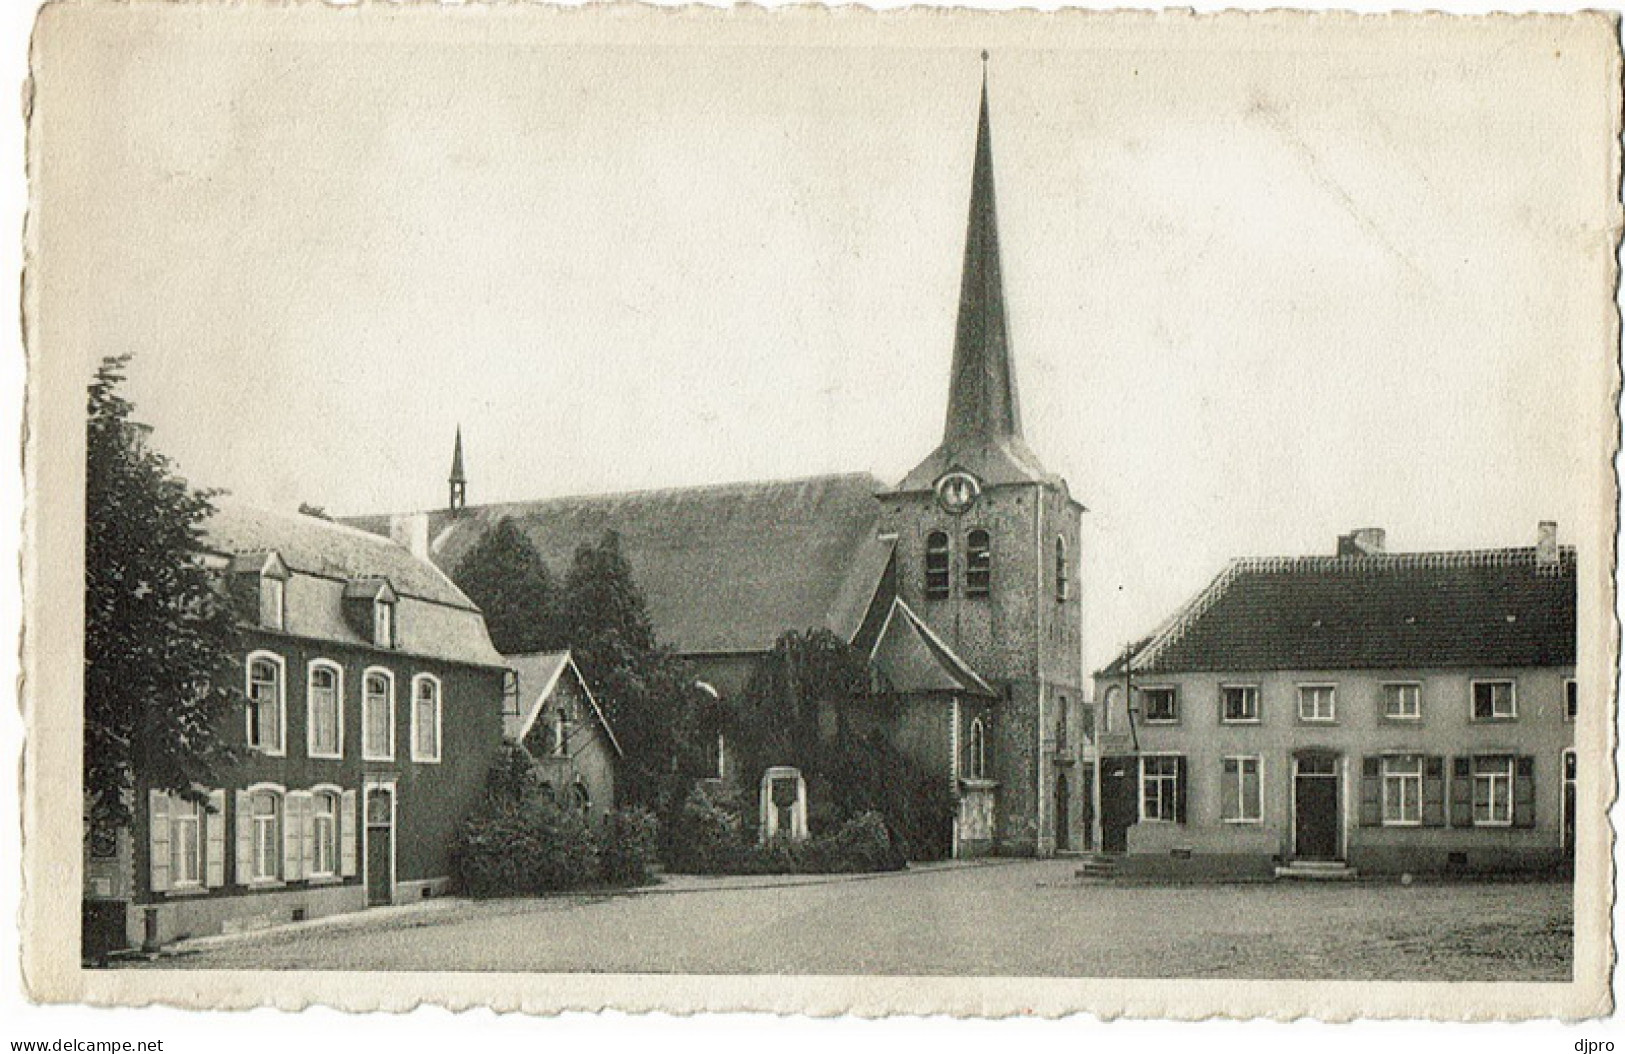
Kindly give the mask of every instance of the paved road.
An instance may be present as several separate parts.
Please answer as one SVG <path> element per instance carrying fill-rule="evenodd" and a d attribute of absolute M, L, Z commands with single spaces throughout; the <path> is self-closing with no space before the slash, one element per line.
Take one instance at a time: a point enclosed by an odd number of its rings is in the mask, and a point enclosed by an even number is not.
<path fill-rule="evenodd" d="M 715 889 L 703 881 L 679 879 L 683 892 L 476 902 L 453 901 L 209 944 L 154 964 L 179 968 L 325 969 L 595 972 L 1298 978 L 1417 980 L 1567 980 L 1572 967 L 1572 895 L 1567 884 L 1273 884 L 1248 886 L 1130 887 L 1078 884 L 1069 861 L 1029 861 L 934 869 L 855 880 Z"/>

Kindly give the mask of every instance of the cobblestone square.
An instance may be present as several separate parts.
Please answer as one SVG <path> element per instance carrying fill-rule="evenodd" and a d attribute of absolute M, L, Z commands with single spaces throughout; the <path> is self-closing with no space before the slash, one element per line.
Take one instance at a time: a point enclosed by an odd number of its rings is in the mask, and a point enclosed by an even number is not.
<path fill-rule="evenodd" d="M 899 874 L 833 878 L 701 879 L 677 876 L 644 892 L 476 902 L 452 899 L 328 920 L 261 934 L 192 942 L 151 965 L 185 969 L 262 969 L 1046 976 L 1440 981 L 1567 981 L 1572 971 L 1572 887 L 1567 883 L 1294 883 L 1152 887 L 1085 884 L 1074 878 L 1076 862 L 1056 860 L 923 867 Z"/>

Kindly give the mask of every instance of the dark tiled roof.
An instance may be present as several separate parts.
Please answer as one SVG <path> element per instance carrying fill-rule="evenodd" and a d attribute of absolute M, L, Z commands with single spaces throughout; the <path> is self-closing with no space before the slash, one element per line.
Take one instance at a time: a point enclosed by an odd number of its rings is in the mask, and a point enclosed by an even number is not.
<path fill-rule="evenodd" d="M 1134 666 L 1140 672 L 1246 671 L 1424 667 L 1573 665 L 1576 655 L 1576 561 L 1573 549 L 1561 548 L 1556 562 L 1540 567 L 1534 547 L 1461 552 L 1252 559 L 1236 561 L 1135 653 Z"/>
<path fill-rule="evenodd" d="M 587 699 L 616 754 L 621 756 L 623 752 L 605 715 L 568 650 L 553 652 L 508 655 L 504 657 L 516 676 L 520 710 L 517 714 L 505 713 L 503 719 L 505 737 L 521 744 L 530 732 L 548 700 L 552 695 L 561 675 L 567 675 L 574 678 L 581 692 Z"/>
<path fill-rule="evenodd" d="M 901 598 L 894 598 L 886 620 L 871 653 L 875 674 L 885 690 L 898 693 L 937 692 L 965 694 L 997 698 L 997 692 L 924 623 Z"/>
<path fill-rule="evenodd" d="M 215 550 L 234 557 L 277 552 L 290 569 L 346 582 L 387 579 L 397 593 L 473 610 L 476 606 L 437 568 L 413 557 L 407 549 L 373 533 L 319 517 L 222 501 L 206 525 L 206 542 Z"/>
<path fill-rule="evenodd" d="M 233 502 L 222 502 L 205 525 L 205 545 L 227 559 L 227 566 L 237 571 L 257 572 L 266 565 L 266 554 L 277 552 L 292 574 L 286 591 L 286 632 L 299 637 L 368 647 L 372 645 L 343 614 L 347 596 L 372 597 L 389 587 L 398 594 L 395 626 L 398 650 L 406 654 L 492 667 L 504 665 L 491 643 L 481 614 L 465 595 L 431 564 L 414 558 L 408 550 L 386 539 L 338 523 L 299 514 L 264 509 Z"/>
<path fill-rule="evenodd" d="M 767 651 L 784 630 L 824 627 L 846 638 L 856 632 L 874 596 L 895 542 L 876 535 L 881 506 L 874 496 L 886 488 L 868 473 L 793 480 L 660 490 L 470 507 L 455 515 L 442 510 L 428 514 L 432 559 L 450 572 L 487 529 L 510 517 L 537 548 L 556 577 L 567 575 L 578 546 L 596 543 L 607 529 L 616 531 L 661 642 L 684 654 Z M 390 516 L 350 520 L 368 530 L 388 534 Z"/>

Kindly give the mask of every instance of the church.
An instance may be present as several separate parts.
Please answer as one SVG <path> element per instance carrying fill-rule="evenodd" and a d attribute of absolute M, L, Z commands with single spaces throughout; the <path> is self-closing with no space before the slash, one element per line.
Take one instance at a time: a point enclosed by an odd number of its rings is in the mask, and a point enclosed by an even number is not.
<path fill-rule="evenodd" d="M 445 508 L 423 513 L 355 518 L 354 525 L 395 538 L 448 571 L 496 524 L 511 518 L 553 568 L 566 567 L 577 547 L 616 531 L 661 641 L 686 660 L 703 687 L 723 698 L 742 689 L 756 663 L 785 631 L 824 627 L 868 654 L 893 744 L 951 784 L 958 804 L 950 838 L 955 855 L 1040 855 L 1085 848 L 1093 820 L 1091 776 L 1080 749 L 1084 731 L 1080 528 L 1083 509 L 1061 476 L 1048 472 L 1024 440 L 1002 282 L 987 88 L 983 82 L 943 441 L 895 486 L 864 473 L 483 505 L 470 504 L 459 434 Z"/>

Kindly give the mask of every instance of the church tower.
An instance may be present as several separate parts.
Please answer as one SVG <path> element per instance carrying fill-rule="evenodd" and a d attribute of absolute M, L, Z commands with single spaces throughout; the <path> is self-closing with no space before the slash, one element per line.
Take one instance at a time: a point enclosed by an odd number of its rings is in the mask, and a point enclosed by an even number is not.
<path fill-rule="evenodd" d="M 1078 762 L 1082 694 L 1081 601 L 1077 587 L 1082 506 L 1071 498 L 1065 480 L 1046 471 L 1023 438 L 1004 297 L 995 200 L 988 94 L 984 69 L 946 420 L 941 444 L 892 491 L 881 494 L 887 531 L 896 533 L 896 592 L 931 628 L 998 691 L 999 698 L 987 704 L 955 700 L 952 717 L 959 756 L 954 775 L 961 806 L 956 836 L 1002 853 L 1047 855 L 1059 849 L 1084 849 L 1088 776 Z"/>
<path fill-rule="evenodd" d="M 467 483 L 464 468 L 463 449 L 459 425 L 455 434 L 453 458 L 448 481 L 449 491 L 448 508 L 451 513 L 460 512 L 466 505 L 466 495 Z"/>

